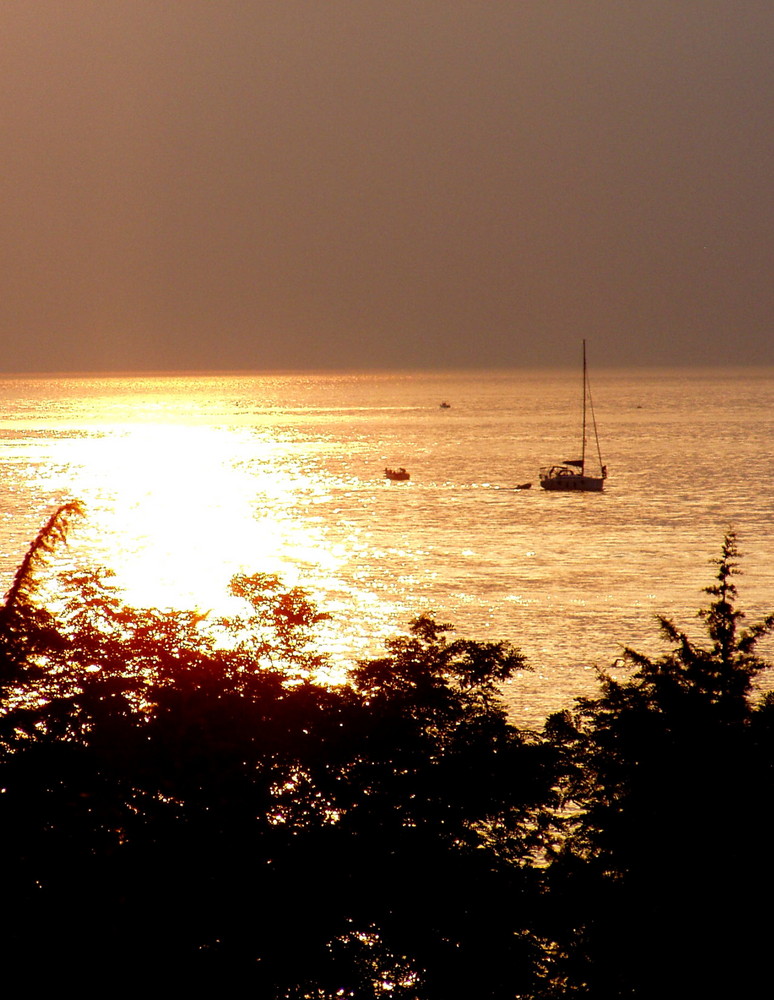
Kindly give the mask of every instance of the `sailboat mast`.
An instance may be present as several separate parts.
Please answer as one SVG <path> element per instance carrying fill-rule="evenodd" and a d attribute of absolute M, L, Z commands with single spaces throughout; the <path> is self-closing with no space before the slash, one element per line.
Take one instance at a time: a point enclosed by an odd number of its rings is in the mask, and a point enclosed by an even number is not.
<path fill-rule="evenodd" d="M 583 338 L 583 378 L 582 391 L 583 395 L 582 414 L 582 447 L 581 470 L 581 475 L 585 474 L 586 429 L 586 382 L 587 378 L 586 367 L 586 340 Z"/>

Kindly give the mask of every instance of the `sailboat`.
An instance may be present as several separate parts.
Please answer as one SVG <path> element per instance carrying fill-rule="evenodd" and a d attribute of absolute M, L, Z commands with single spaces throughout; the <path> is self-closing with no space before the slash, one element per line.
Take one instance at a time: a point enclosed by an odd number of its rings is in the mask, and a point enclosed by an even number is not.
<path fill-rule="evenodd" d="M 582 446 L 580 459 L 569 460 L 565 459 L 562 463 L 540 469 L 540 486 L 547 490 L 600 492 L 607 477 L 607 468 L 602 462 L 596 423 L 587 372 L 586 353 L 586 342 L 584 338 L 583 343 L 583 393 Z M 599 469 L 599 474 L 589 474 L 587 467 L 587 412 L 591 415 Z"/>

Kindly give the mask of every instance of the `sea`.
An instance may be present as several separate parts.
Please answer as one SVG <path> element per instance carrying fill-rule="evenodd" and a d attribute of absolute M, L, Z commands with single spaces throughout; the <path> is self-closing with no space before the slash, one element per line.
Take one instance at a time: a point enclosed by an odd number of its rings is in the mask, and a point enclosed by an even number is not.
<path fill-rule="evenodd" d="M 749 622 L 774 610 L 773 470 L 770 451 L 774 433 L 774 369 L 591 370 L 591 388 L 601 451 L 609 475 L 602 494 L 544 492 L 539 486 L 539 467 L 577 456 L 581 445 L 582 381 L 577 370 L 516 370 L 485 372 L 16 377 L 0 379 L 0 581 L 6 591 L 31 540 L 58 505 L 76 498 L 85 508 L 47 572 L 108 567 L 124 599 L 135 606 L 238 612 L 227 586 L 235 572 L 277 573 L 288 587 L 302 586 L 329 617 L 319 641 L 337 667 L 384 653 L 384 642 L 425 611 L 454 626 L 458 637 L 512 643 L 530 664 L 502 692 L 516 721 L 537 727 L 547 715 L 598 691 L 600 671 L 623 677 L 626 646 L 652 655 L 664 650 L 655 616 L 665 614 L 698 638 L 703 627 L 696 611 L 710 599 L 701 590 L 712 582 L 723 537 L 730 528 L 736 533 L 742 557 L 737 587 Z M 384 468 L 404 466 L 411 476 L 405 484 L 386 481 Z M 761 650 L 774 659 L 774 645 L 767 639 Z"/>

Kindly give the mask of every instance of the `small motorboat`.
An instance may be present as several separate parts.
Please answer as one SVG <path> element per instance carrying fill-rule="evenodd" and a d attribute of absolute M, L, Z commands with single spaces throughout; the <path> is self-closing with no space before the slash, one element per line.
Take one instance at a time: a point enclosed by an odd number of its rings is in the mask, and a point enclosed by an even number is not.
<path fill-rule="evenodd" d="M 526 483 L 519 484 L 515 486 L 515 490 L 527 490 L 531 488 L 532 482 L 524 482 Z"/>
<path fill-rule="evenodd" d="M 398 469 L 394 469 L 387 467 L 385 470 L 385 477 L 389 480 L 398 482 L 410 480 L 410 475 L 403 466 Z"/>

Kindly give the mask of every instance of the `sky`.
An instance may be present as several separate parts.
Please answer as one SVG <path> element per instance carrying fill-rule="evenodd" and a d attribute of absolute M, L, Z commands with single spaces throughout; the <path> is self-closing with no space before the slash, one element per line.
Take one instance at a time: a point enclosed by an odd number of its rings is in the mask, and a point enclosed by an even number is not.
<path fill-rule="evenodd" d="M 0 0 L 0 132 L 1 148 L 0 334 L 3 372 L 421 369 L 539 367 L 576 365 L 583 337 L 595 367 L 774 364 L 774 3 L 767 0 L 261 0 Z"/>

